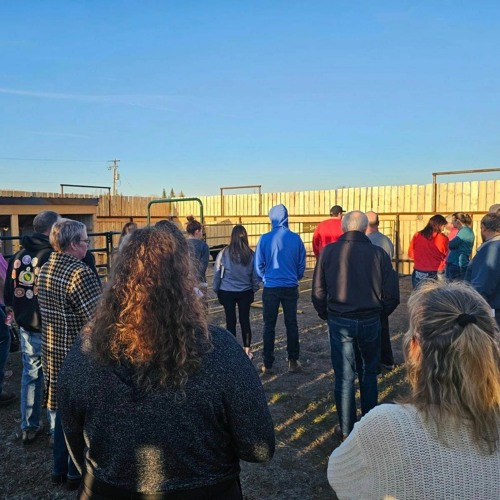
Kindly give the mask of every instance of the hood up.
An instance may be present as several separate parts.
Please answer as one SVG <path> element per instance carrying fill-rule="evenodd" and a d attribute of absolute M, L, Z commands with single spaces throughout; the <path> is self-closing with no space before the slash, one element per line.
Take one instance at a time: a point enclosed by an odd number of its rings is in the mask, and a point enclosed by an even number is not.
<path fill-rule="evenodd" d="M 282 203 L 271 208 L 269 212 L 269 217 L 273 228 L 283 227 L 288 228 L 288 213 L 287 209 Z"/>

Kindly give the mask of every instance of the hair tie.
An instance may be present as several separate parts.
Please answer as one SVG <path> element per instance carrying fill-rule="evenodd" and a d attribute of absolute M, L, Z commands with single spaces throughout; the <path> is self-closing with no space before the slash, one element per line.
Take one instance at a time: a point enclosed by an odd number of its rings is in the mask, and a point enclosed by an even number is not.
<path fill-rule="evenodd" d="M 467 314 L 463 313 L 465 314 L 460 314 L 457 318 L 457 322 L 460 326 L 465 327 L 467 324 L 472 323 L 476 324 L 477 323 L 477 319 L 475 315 L 469 314 Z"/>

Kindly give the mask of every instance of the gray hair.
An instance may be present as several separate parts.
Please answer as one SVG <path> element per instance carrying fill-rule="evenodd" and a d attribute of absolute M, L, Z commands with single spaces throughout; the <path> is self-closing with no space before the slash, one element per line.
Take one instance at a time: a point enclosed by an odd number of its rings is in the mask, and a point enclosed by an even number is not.
<path fill-rule="evenodd" d="M 351 231 L 359 231 L 365 234 L 368 224 L 368 219 L 365 213 L 357 210 L 349 212 L 343 217 L 342 222 L 342 229 L 344 232 Z"/>
<path fill-rule="evenodd" d="M 38 233 L 45 234 L 49 232 L 54 224 L 61 218 L 59 214 L 53 211 L 43 211 L 36 216 L 33 221 L 33 225 L 34 231 Z"/>
<path fill-rule="evenodd" d="M 62 218 L 55 223 L 52 227 L 49 240 L 52 246 L 57 252 L 63 252 L 68 249 L 73 242 L 77 243 L 81 241 L 81 236 L 84 230 L 86 230 L 86 226 L 81 222 L 69 219 Z"/>

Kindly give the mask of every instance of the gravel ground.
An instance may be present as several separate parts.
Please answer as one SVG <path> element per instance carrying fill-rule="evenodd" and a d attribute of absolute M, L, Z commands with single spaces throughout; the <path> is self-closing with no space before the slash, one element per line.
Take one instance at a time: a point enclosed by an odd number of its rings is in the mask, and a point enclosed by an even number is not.
<path fill-rule="evenodd" d="M 333 375 L 331 367 L 326 323 L 318 318 L 310 301 L 311 270 L 301 284 L 299 324 L 303 372 L 290 375 L 287 370 L 286 339 L 282 317 L 279 317 L 276 334 L 276 374 L 262 378 L 275 424 L 277 444 L 275 456 L 269 464 L 256 464 L 242 463 L 241 478 L 245 499 L 331 499 L 332 494 L 326 479 L 326 467 L 329 454 L 339 443 L 332 432 L 337 419 L 333 397 Z M 48 437 L 44 434 L 34 444 L 23 446 L 20 438 L 19 421 L 19 406 L 17 402 L 0 409 L 0 498 L 10 500 L 75 498 L 75 492 L 68 492 L 62 487 L 53 487 L 50 482 L 52 458 Z M 407 328 L 407 315 L 406 302 L 411 290 L 410 277 L 401 277 L 400 284 L 402 303 L 390 318 L 391 335 L 396 362 L 403 362 L 401 347 L 402 334 Z M 380 376 L 380 402 L 390 402 L 407 390 L 403 369 L 399 366 L 395 370 Z M 254 364 L 257 370 L 262 360 L 262 312 L 257 301 L 251 313 L 253 333 Z M 6 389 L 18 393 L 20 389 L 21 353 L 12 353 L 6 367 L 14 371 L 14 375 L 6 384 Z M 224 326 L 224 315 L 217 301 L 210 303 L 210 322 Z"/>

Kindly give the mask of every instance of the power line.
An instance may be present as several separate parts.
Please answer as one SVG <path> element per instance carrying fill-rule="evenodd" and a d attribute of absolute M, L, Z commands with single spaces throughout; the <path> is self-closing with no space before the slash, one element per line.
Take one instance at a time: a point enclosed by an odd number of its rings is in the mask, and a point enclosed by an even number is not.
<path fill-rule="evenodd" d="M 113 159 L 115 160 L 110 160 L 108 161 L 113 162 L 113 165 L 108 166 L 108 170 L 112 170 L 113 176 L 113 186 L 112 195 L 116 196 L 117 194 L 116 185 L 120 178 L 120 174 L 118 172 L 118 164 L 121 160 Z"/>
<path fill-rule="evenodd" d="M 106 163 L 106 160 L 98 160 L 76 159 L 49 159 L 29 158 L 25 158 L 5 157 L 0 157 L 0 160 L 19 161 L 39 161 L 62 162 L 81 162 L 102 163 Z"/>

